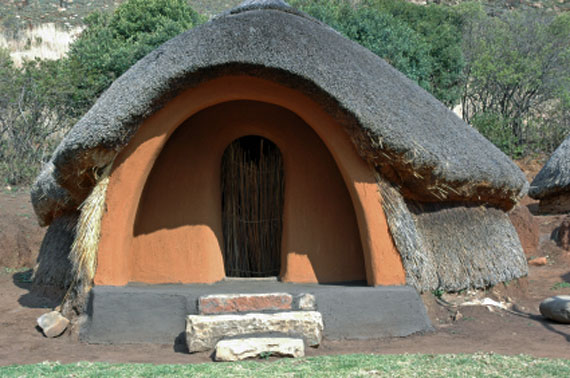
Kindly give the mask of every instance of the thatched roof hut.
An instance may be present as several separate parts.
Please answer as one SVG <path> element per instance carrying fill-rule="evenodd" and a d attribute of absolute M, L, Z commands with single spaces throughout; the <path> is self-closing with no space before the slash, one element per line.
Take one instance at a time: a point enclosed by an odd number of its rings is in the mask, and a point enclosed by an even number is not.
<path fill-rule="evenodd" d="M 102 285 L 123 285 L 129 282 L 213 282 L 224 277 L 222 215 L 220 200 L 220 164 L 225 147 L 242 136 L 258 135 L 275 143 L 283 155 L 284 195 L 280 276 L 284 281 L 307 282 L 367 281 L 371 285 L 411 285 L 422 291 L 441 289 L 450 291 L 487 286 L 527 275 L 527 264 L 517 235 L 506 214 L 526 192 L 528 184 L 523 174 L 509 158 L 427 92 L 371 52 L 337 33 L 331 28 L 278 0 L 250 1 L 168 41 L 133 66 L 110 87 L 64 139 L 32 188 L 32 199 L 40 224 L 50 225 L 50 235 L 57 234 L 63 216 L 69 221 L 80 208 L 75 244 L 70 248 L 77 281 Z M 37 285 L 48 280 L 36 275 Z M 54 253 L 47 247 L 43 254 Z"/>
<path fill-rule="evenodd" d="M 561 213 L 570 212 L 570 136 L 568 136 L 554 152 L 545 165 L 537 175 L 532 182 L 529 191 L 529 197 L 540 200 L 539 207 L 539 211 L 543 213 Z"/>

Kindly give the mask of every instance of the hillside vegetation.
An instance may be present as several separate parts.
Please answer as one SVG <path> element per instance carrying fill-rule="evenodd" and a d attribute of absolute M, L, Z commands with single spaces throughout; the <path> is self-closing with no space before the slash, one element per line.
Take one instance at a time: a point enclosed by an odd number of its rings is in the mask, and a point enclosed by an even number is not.
<path fill-rule="evenodd" d="M 422 5 L 396 0 L 289 0 L 290 4 L 321 20 L 386 60 L 449 107 L 461 105 L 462 117 L 513 158 L 551 152 L 570 131 L 570 14 L 558 0 L 537 2 L 523 0 L 476 2 L 450 1 L 454 6 L 436 4 Z M 69 128 L 87 111 L 106 88 L 134 63 L 163 42 L 188 29 L 207 21 L 212 15 L 237 4 L 239 0 L 188 1 L 182 0 L 92 0 L 38 1 L 2 1 L 0 19 L 5 41 L 16 40 L 32 25 L 50 21 L 62 28 L 85 28 L 71 44 L 67 52 L 48 59 L 21 60 L 16 64 L 9 50 L 0 48 L 0 182 L 9 185 L 28 185 Z M 30 48 L 43 42 L 40 37 L 28 36 L 27 44 Z"/>

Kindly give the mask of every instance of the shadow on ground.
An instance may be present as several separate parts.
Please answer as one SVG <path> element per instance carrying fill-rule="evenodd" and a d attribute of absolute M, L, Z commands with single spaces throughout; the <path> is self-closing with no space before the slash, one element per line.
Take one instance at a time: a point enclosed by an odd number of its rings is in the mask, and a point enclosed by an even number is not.
<path fill-rule="evenodd" d="M 59 305 L 59 301 L 53 298 L 46 296 L 41 293 L 35 293 L 31 291 L 32 287 L 32 278 L 33 270 L 30 269 L 25 271 L 13 274 L 12 279 L 15 286 L 27 290 L 28 292 L 18 298 L 18 302 L 21 306 L 29 308 L 53 308 Z"/>

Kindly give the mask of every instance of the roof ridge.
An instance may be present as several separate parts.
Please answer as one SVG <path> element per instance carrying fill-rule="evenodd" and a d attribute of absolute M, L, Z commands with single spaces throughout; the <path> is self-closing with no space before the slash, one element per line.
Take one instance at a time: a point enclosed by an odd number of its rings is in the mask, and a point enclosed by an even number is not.
<path fill-rule="evenodd" d="M 283 0 L 245 0 L 235 7 L 225 11 L 213 17 L 213 20 L 232 15 L 238 14 L 249 11 L 258 10 L 275 10 L 280 11 L 302 17 L 310 20 L 314 20 L 313 18 L 293 7 Z"/>

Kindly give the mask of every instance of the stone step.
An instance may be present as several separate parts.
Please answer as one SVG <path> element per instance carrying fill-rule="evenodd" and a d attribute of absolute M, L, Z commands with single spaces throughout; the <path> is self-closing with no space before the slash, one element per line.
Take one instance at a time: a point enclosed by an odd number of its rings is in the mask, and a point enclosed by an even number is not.
<path fill-rule="evenodd" d="M 293 310 L 315 310 L 316 308 L 314 295 L 306 293 L 300 294 L 294 296 L 288 293 L 254 293 L 252 294 L 221 294 L 201 296 L 198 300 L 198 310 L 201 315 L 255 312 Z"/>
<path fill-rule="evenodd" d="M 302 338 L 310 346 L 315 347 L 319 345 L 322 339 L 323 325 L 322 315 L 315 311 L 289 311 L 269 314 L 265 313 L 232 314 L 218 315 L 188 315 L 186 323 L 186 340 L 189 352 L 199 352 L 213 349 L 218 341 L 225 338 L 275 333 Z"/>
<path fill-rule="evenodd" d="M 215 360 L 228 362 L 233 361 L 238 361 L 250 358 L 265 357 L 273 356 L 298 358 L 305 356 L 304 347 L 304 342 L 301 338 L 278 337 L 252 337 L 248 338 L 226 339 L 220 341 L 216 344 L 215 355 Z"/>

